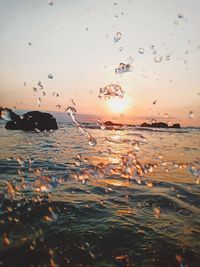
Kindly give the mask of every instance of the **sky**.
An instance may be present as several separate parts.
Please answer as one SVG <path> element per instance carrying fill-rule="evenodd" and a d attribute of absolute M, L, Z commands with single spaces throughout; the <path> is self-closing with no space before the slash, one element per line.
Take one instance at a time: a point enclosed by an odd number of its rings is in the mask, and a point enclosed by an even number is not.
<path fill-rule="evenodd" d="M 130 122 L 137 118 L 141 120 L 155 118 L 159 120 L 169 120 L 187 125 L 200 126 L 200 77 L 199 73 L 200 53 L 200 21 L 199 16 L 200 0 L 113 0 L 54 0 L 51 6 L 48 0 L 0 0 L 0 106 L 12 108 L 47 111 L 63 111 L 70 105 L 74 103 L 78 114 L 84 114 L 95 115 L 101 118 L 115 118 L 119 121 Z M 107 100 L 98 98 L 99 90 L 110 84 L 117 84 L 121 86 L 124 92 L 124 98 L 120 100 L 116 99 L 114 104 Z M 116 74 L 115 70 L 120 63 L 131 64 L 131 71 L 123 74 Z M 121 32 L 121 39 L 114 43 L 114 38 L 117 32 Z M 43 90 L 38 85 L 38 80 L 43 86 Z M 47 78 L 49 74 L 53 75 L 52 79 Z M 38 91 L 33 91 L 34 86 Z"/>

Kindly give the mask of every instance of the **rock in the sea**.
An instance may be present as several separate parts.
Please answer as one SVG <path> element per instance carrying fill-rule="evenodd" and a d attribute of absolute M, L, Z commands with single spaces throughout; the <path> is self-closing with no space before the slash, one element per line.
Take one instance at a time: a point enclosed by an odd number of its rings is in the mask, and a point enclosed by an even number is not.
<path fill-rule="evenodd" d="M 158 122 L 150 124 L 146 123 L 142 123 L 140 126 L 140 127 L 144 127 L 159 128 L 176 128 L 180 129 L 181 127 L 179 123 L 175 124 L 171 125 L 173 126 L 168 126 L 168 124 L 163 122 Z"/>
<path fill-rule="evenodd" d="M 103 124 L 106 126 L 117 126 L 122 127 L 123 125 L 122 124 L 114 123 L 110 121 L 107 121 Z"/>
<path fill-rule="evenodd" d="M 7 122 L 5 127 L 6 129 L 15 130 L 34 131 L 38 131 L 53 130 L 58 129 L 57 123 L 55 118 L 51 114 L 37 111 L 31 111 L 26 113 L 21 116 L 16 115 L 16 117 Z"/>

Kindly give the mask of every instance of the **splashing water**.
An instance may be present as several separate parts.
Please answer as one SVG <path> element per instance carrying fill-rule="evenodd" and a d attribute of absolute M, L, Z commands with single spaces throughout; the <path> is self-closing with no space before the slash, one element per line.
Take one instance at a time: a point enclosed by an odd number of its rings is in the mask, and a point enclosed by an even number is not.
<path fill-rule="evenodd" d="M 109 99 L 113 97 L 123 98 L 124 96 L 124 92 L 121 87 L 120 85 L 115 84 L 111 84 L 104 87 L 105 88 L 101 88 L 99 89 L 99 93 L 98 97 L 102 99 L 102 98 L 107 99 Z"/>
<path fill-rule="evenodd" d="M 76 116 L 76 109 L 73 107 L 69 106 L 66 110 L 68 114 L 74 122 L 83 133 L 87 136 L 88 140 L 88 144 L 91 146 L 95 146 L 97 143 L 96 139 L 93 137 L 92 136 L 89 132 L 88 130 L 87 130 L 77 121 Z"/>
<path fill-rule="evenodd" d="M 130 64 L 128 64 L 120 63 L 118 67 L 118 68 L 115 69 L 115 74 L 123 74 L 127 72 L 131 72 L 132 70 L 132 68 Z"/>
<path fill-rule="evenodd" d="M 118 31 L 114 37 L 113 41 L 116 42 L 118 42 L 121 38 L 122 34 L 119 32 Z"/>

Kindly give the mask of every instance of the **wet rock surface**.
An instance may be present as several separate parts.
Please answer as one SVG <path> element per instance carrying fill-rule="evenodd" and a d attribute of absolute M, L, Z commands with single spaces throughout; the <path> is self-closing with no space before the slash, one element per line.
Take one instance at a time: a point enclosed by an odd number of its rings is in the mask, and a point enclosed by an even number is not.
<path fill-rule="evenodd" d="M 5 128 L 10 130 L 14 130 L 33 131 L 37 130 L 41 131 L 50 130 L 54 130 L 58 129 L 58 126 L 55 118 L 49 113 L 45 113 L 37 111 L 31 111 L 26 113 L 21 116 L 16 115 L 16 117 L 7 122 Z"/>

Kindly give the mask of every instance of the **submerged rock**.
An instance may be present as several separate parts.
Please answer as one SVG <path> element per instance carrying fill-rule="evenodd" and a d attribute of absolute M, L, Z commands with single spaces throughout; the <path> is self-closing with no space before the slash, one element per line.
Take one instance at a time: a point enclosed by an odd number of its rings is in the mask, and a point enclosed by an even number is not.
<path fill-rule="evenodd" d="M 37 111 L 31 111 L 26 113 L 21 116 L 17 115 L 14 113 L 16 116 L 12 118 L 11 119 L 11 120 L 7 122 L 5 127 L 6 129 L 15 130 L 34 131 L 40 130 L 39 131 L 49 130 L 53 130 L 58 129 L 57 123 L 55 118 L 50 113 L 46 113 Z"/>
<path fill-rule="evenodd" d="M 146 123 L 142 123 L 140 126 L 140 127 L 144 127 L 159 128 L 176 128 L 180 129 L 181 127 L 179 123 L 173 124 L 172 126 L 168 126 L 168 124 L 163 122 L 157 122 L 155 123 L 150 124 Z"/>

